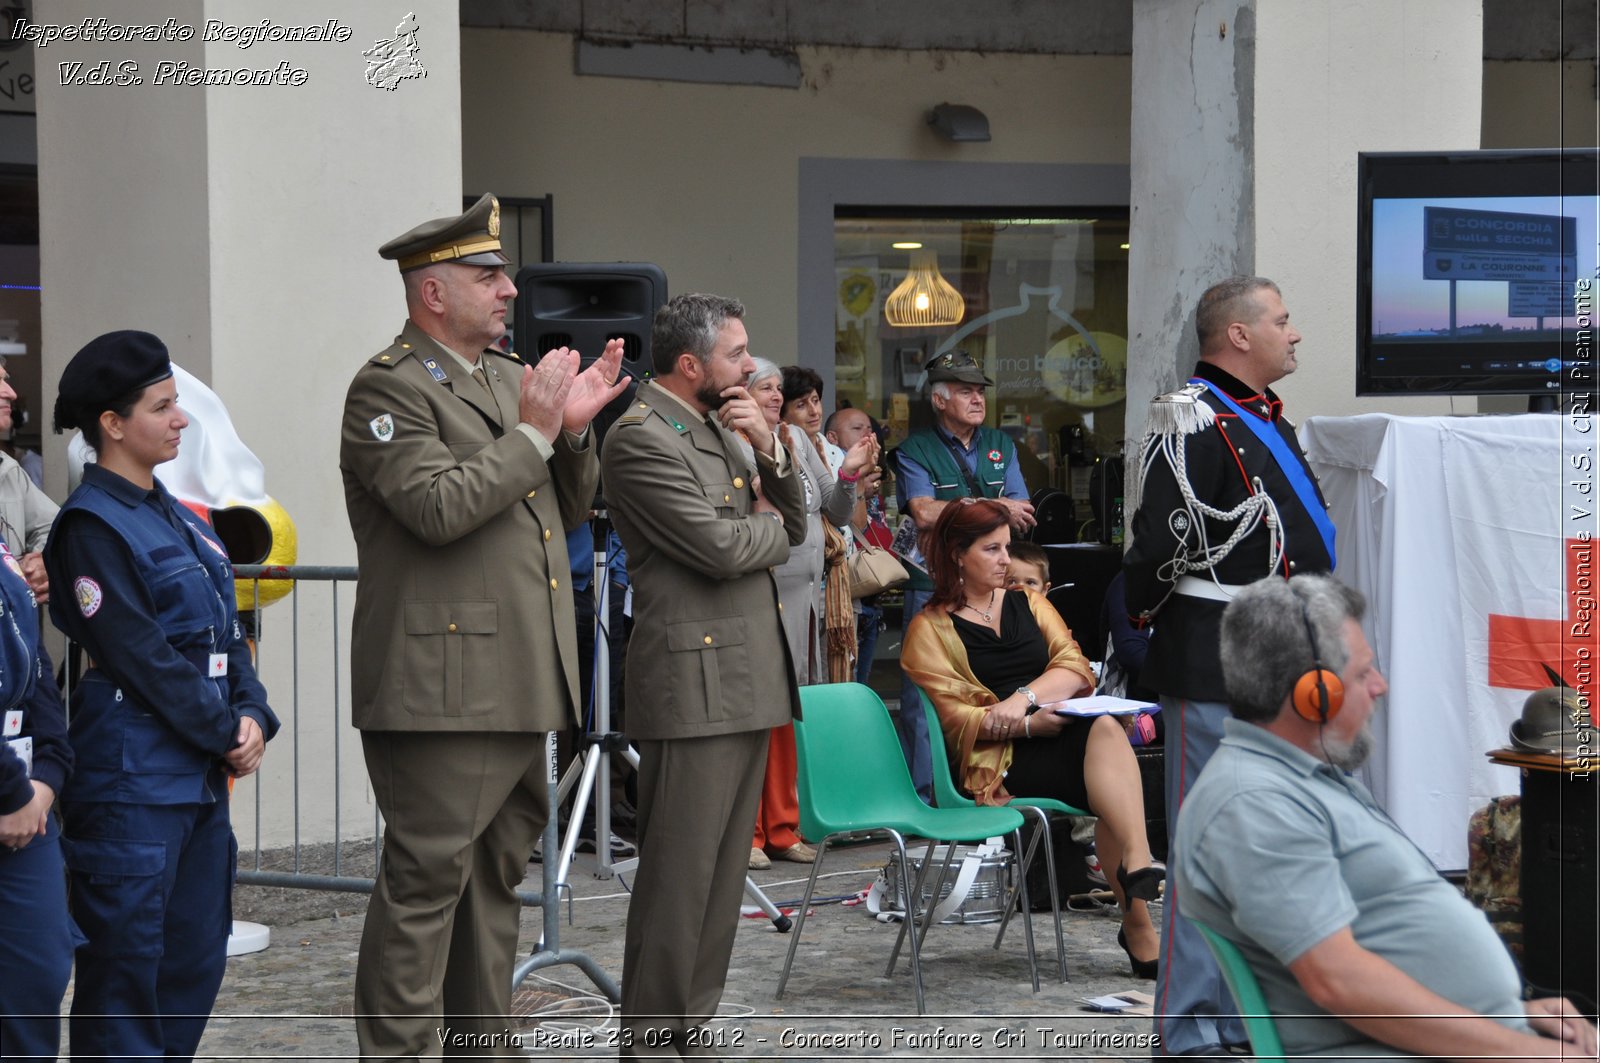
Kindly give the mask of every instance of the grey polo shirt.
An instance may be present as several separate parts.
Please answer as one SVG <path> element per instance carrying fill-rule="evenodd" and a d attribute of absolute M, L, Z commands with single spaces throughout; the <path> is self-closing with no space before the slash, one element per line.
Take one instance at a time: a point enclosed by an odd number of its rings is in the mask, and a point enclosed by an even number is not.
<path fill-rule="evenodd" d="M 1391 962 L 1438 995 L 1519 1029 L 1526 1029 L 1517 969 L 1493 929 L 1385 814 L 1362 784 L 1263 728 L 1229 718 L 1221 744 L 1184 800 L 1175 838 L 1173 868 L 1181 913 L 1237 943 L 1259 980 L 1289 1055 L 1365 1055 L 1385 1049 L 1315 1006 L 1286 967 L 1313 946 L 1348 925 L 1360 945 Z"/>

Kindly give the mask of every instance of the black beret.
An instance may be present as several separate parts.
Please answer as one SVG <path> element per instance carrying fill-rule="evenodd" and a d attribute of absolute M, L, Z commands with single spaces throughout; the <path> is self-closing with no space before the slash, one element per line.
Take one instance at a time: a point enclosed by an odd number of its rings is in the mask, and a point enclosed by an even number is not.
<path fill-rule="evenodd" d="M 116 401 L 126 395 L 172 376 L 172 367 L 167 348 L 158 337 L 143 331 L 123 330 L 101 335 L 88 343 L 72 358 L 61 377 L 54 413 L 55 431 L 80 428 L 84 422 L 93 420 Z"/>

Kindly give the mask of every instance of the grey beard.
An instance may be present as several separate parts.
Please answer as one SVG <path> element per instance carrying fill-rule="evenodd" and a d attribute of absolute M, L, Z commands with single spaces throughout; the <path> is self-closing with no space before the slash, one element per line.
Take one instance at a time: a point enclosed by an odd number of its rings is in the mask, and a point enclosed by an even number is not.
<path fill-rule="evenodd" d="M 1369 723 L 1365 724 L 1353 739 L 1347 743 L 1327 740 L 1324 735 L 1324 751 L 1329 763 L 1344 771 L 1353 772 L 1366 762 L 1373 750 L 1374 738 Z"/>

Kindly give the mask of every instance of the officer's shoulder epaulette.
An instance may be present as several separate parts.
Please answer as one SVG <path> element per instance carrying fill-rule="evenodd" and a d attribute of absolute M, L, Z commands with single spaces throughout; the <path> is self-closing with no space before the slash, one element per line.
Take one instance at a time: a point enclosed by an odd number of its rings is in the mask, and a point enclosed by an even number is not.
<path fill-rule="evenodd" d="M 1164 435 L 1186 435 L 1199 432 L 1215 422 L 1215 410 L 1202 399 L 1208 389 L 1202 384 L 1190 383 L 1174 391 L 1158 396 L 1151 402 L 1147 416 L 1145 432 L 1147 436 Z"/>
<path fill-rule="evenodd" d="M 690 422 L 675 411 L 662 410 L 642 401 L 636 401 L 627 413 L 618 418 L 616 425 L 645 423 L 653 416 L 681 435 L 690 431 Z"/>
<path fill-rule="evenodd" d="M 485 353 L 491 354 L 511 361 L 520 365 L 525 364 L 523 360 L 515 351 L 502 350 L 495 347 L 490 347 L 485 349 Z"/>
<path fill-rule="evenodd" d="M 650 406 L 644 402 L 636 402 L 624 413 L 620 415 L 614 423 L 614 426 L 630 426 L 642 423 L 649 417 L 651 410 Z"/>
<path fill-rule="evenodd" d="M 392 367 L 411 355 L 414 350 L 412 345 L 397 338 L 392 344 L 369 359 L 370 364 Z"/>

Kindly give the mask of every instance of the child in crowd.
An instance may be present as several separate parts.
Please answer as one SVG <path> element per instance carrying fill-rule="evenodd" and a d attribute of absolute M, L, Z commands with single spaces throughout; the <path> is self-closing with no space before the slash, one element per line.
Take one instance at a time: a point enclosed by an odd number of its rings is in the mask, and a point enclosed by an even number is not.
<path fill-rule="evenodd" d="M 1007 589 L 1028 589 L 1042 595 L 1050 590 L 1048 558 L 1043 548 L 1033 543 L 1025 542 L 1014 542 L 1009 549 L 1010 559 L 1007 576 Z"/>

